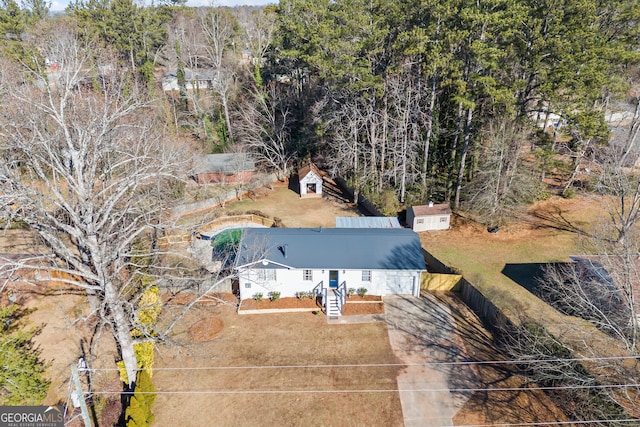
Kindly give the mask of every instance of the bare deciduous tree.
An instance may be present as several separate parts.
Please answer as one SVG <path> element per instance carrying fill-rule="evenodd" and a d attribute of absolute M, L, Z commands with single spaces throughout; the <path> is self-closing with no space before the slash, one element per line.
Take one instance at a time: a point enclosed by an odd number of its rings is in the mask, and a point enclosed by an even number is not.
<path fill-rule="evenodd" d="M 160 122 L 130 77 L 133 73 L 118 68 L 115 61 L 102 62 L 106 56 L 95 46 L 84 46 L 73 32 L 60 31 L 42 40 L 42 58 L 55 58 L 62 66 L 54 73 L 34 57 L 36 67 L 14 66 L 5 59 L 2 64 L 1 92 L 5 100 L 0 108 L 0 155 L 5 166 L 2 170 L 3 189 L 0 195 L 0 215 L 7 221 L 22 221 L 34 231 L 50 250 L 55 269 L 67 273 L 60 281 L 85 291 L 99 320 L 107 325 L 113 335 L 126 370 L 129 388 L 134 386 L 138 366 L 134 349 L 135 340 L 131 333 L 137 323 L 135 308 L 142 291 L 130 272 L 136 268 L 132 250 L 134 242 L 148 239 L 162 226 L 163 212 L 170 194 L 166 186 L 177 177 L 178 166 L 185 162 L 186 155 L 163 134 L 165 126 Z M 147 256 L 154 257 L 152 246 Z"/>
<path fill-rule="evenodd" d="M 283 89 L 274 84 L 263 91 L 259 89 L 253 97 L 242 104 L 238 112 L 237 127 L 239 137 L 238 141 L 257 156 L 258 161 L 275 170 L 279 179 L 284 179 L 287 169 L 295 155 L 290 146 L 289 127 L 291 120 L 291 112 L 285 104 Z"/>
<path fill-rule="evenodd" d="M 633 281 L 638 279 L 637 256 L 628 265 L 620 256 L 602 256 L 578 258 L 575 263 L 553 264 L 546 267 L 540 285 L 541 296 L 566 315 L 581 317 L 595 325 L 599 329 L 624 343 L 628 351 L 637 351 L 638 320 L 634 311 L 633 290 Z"/>
<path fill-rule="evenodd" d="M 534 201 L 536 196 L 541 190 L 541 185 L 531 171 L 519 165 L 522 147 L 527 137 L 526 132 L 518 128 L 517 124 L 507 119 L 497 119 L 489 122 L 483 134 L 484 143 L 482 147 L 478 149 L 478 163 L 475 174 L 475 179 L 464 187 L 464 193 L 467 205 L 477 212 L 481 221 L 489 225 L 499 224 L 501 220 L 512 213 L 514 209 L 527 202 Z"/>

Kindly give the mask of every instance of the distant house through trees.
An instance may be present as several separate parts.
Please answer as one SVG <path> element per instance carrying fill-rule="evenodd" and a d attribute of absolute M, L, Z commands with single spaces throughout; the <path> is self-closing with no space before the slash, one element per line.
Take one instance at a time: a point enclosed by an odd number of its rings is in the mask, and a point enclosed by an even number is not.
<path fill-rule="evenodd" d="M 196 167 L 194 177 L 198 184 L 217 183 L 231 183 L 246 182 L 251 179 L 255 170 L 255 162 L 248 153 L 224 153 L 222 154 L 210 154 L 204 157 Z"/>

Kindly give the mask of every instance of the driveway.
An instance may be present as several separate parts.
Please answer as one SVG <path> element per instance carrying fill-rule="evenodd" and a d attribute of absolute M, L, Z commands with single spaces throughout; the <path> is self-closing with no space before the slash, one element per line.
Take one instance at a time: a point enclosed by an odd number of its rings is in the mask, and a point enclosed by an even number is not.
<path fill-rule="evenodd" d="M 427 294 L 422 298 L 400 295 L 384 296 L 386 318 L 391 346 L 396 356 L 402 363 L 407 364 L 397 379 L 404 419 L 405 427 L 453 426 L 452 418 L 469 398 L 470 393 L 449 391 L 453 389 L 467 388 L 475 382 L 475 376 L 469 365 L 455 365 L 450 362 L 464 361 L 464 352 L 456 330 L 454 320 L 448 305 Z"/>

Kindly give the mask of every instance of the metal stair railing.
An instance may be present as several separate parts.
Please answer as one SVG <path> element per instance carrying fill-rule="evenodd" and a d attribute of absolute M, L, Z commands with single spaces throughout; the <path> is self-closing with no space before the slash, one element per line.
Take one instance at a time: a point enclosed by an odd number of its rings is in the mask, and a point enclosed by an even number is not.
<path fill-rule="evenodd" d="M 322 281 L 321 281 L 311 290 L 315 293 L 316 297 L 319 296 L 321 297 L 321 303 L 326 313 L 327 305 L 327 290 L 324 286 Z"/>

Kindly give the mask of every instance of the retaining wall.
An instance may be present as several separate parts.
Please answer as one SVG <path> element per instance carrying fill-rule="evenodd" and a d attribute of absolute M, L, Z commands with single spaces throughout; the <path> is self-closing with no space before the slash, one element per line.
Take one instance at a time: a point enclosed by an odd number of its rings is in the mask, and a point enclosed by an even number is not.
<path fill-rule="evenodd" d="M 191 213 L 214 208 L 219 207 L 225 203 L 239 199 L 241 195 L 249 191 L 277 181 L 277 177 L 276 174 L 269 174 L 267 175 L 254 177 L 251 181 L 234 189 L 232 189 L 215 197 L 197 202 L 173 207 L 172 210 L 172 215 L 177 217 Z"/>

